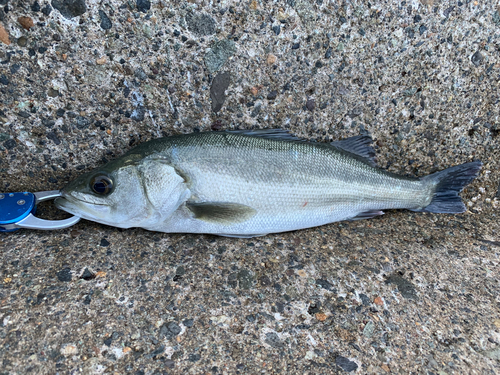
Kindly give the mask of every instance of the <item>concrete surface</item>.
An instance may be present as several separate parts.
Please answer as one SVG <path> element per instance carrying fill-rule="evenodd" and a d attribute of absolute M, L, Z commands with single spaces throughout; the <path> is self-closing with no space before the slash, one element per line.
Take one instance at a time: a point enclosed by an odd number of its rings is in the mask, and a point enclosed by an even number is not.
<path fill-rule="evenodd" d="M 36 2 L 0 0 L 0 147 L 0 192 L 58 189 L 79 174 L 96 167 L 145 140 L 171 134 L 224 129 L 277 127 L 319 142 L 369 132 L 375 137 L 379 165 L 397 173 L 420 175 L 479 158 L 486 164 L 479 178 L 462 193 L 470 211 L 458 216 L 393 212 L 371 220 L 333 224 L 319 228 L 252 239 L 231 239 L 199 235 L 168 235 L 137 230 L 121 230 L 85 221 L 62 232 L 21 231 L 0 235 L 0 373 L 5 374 L 124 374 L 206 374 L 307 373 L 500 374 L 499 222 L 499 133 L 500 13 L 494 1 L 306 1 L 151 1 L 40 0 Z M 58 216 L 50 204 L 40 208 L 41 215 Z"/>

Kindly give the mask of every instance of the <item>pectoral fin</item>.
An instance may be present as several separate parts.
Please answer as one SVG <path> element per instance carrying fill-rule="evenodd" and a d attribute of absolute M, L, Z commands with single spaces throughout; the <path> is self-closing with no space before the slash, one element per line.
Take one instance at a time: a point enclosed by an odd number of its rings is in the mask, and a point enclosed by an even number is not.
<path fill-rule="evenodd" d="M 251 218 L 256 214 L 256 210 L 248 206 L 236 203 L 218 202 L 209 202 L 195 203 L 187 202 L 186 207 L 193 213 L 195 218 L 208 222 L 229 225 L 243 222 Z"/>

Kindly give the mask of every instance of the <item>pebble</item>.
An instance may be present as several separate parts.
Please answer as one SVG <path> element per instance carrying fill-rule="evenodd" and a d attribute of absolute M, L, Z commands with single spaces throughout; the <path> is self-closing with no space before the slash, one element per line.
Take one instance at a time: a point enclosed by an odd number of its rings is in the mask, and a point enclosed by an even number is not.
<path fill-rule="evenodd" d="M 300 45 L 300 43 L 296 43 L 292 45 L 291 49 L 294 50 L 299 49 Z"/>
<path fill-rule="evenodd" d="M 45 4 L 47 5 L 43 8 L 42 9 L 42 13 L 46 16 L 48 17 L 52 11 L 52 7 L 48 4 Z"/>
<path fill-rule="evenodd" d="M 277 59 L 277 57 L 276 56 L 272 54 L 268 54 L 266 60 L 266 61 L 268 65 L 272 65 L 276 63 Z"/>
<path fill-rule="evenodd" d="M 61 142 L 57 136 L 55 132 L 48 132 L 46 136 L 49 140 L 53 141 L 55 145 L 59 145 Z"/>
<path fill-rule="evenodd" d="M 38 2 L 39 1 L 35 1 L 31 6 L 31 10 L 34 12 L 39 12 L 41 8 Z"/>
<path fill-rule="evenodd" d="M 107 15 L 103 10 L 99 10 L 98 13 L 101 21 L 100 26 L 103 30 L 108 30 L 112 28 L 112 23 L 108 16 Z"/>
<path fill-rule="evenodd" d="M 213 73 L 219 70 L 226 62 L 236 51 L 236 47 L 234 41 L 227 39 L 225 39 L 220 41 L 213 44 L 210 49 L 206 54 L 204 58 L 205 64 L 209 72 Z"/>
<path fill-rule="evenodd" d="M 336 365 L 340 367 L 345 371 L 348 372 L 355 371 L 358 367 L 358 365 L 354 362 L 342 356 L 337 356 L 335 360 Z"/>
<path fill-rule="evenodd" d="M 22 36 L 17 39 L 17 44 L 21 47 L 26 47 L 27 43 L 28 43 L 28 39 L 24 36 Z"/>
<path fill-rule="evenodd" d="M 279 35 L 280 33 L 280 29 L 281 31 L 280 25 L 275 25 L 277 26 L 273 26 L 272 29 L 275 34 L 275 35 Z"/>
<path fill-rule="evenodd" d="M 67 19 L 71 19 L 75 17 L 79 16 L 83 14 L 87 11 L 87 6 L 86 8 L 85 0 L 52 0 L 51 3 L 52 6 L 61 13 L 61 15 Z"/>
<path fill-rule="evenodd" d="M 138 10 L 143 13 L 147 13 L 150 9 L 151 8 L 151 4 L 149 0 L 137 0 L 136 5 Z"/>
<path fill-rule="evenodd" d="M 476 66 L 479 66 L 483 60 L 484 59 L 482 55 L 479 51 L 478 51 L 474 53 L 471 58 L 471 62 Z"/>
<path fill-rule="evenodd" d="M 84 271 L 80 277 L 82 279 L 87 281 L 95 278 L 95 274 L 93 273 L 86 267 L 84 270 Z"/>
<path fill-rule="evenodd" d="M 371 321 L 369 321 L 365 326 L 363 330 L 363 335 L 368 338 L 372 337 L 373 334 L 375 329 L 375 324 Z"/>
<path fill-rule="evenodd" d="M 56 273 L 56 275 L 59 281 L 64 282 L 70 282 L 72 278 L 71 271 L 72 270 L 68 267 L 66 267 Z"/>
<path fill-rule="evenodd" d="M 159 334 L 160 338 L 166 337 L 164 338 L 168 339 L 171 339 L 179 334 L 182 330 L 180 326 L 175 322 L 170 322 L 162 325 L 160 328 Z"/>
<path fill-rule="evenodd" d="M 134 71 L 134 76 L 138 78 L 139 80 L 143 81 L 147 79 L 148 77 L 145 71 L 140 67 Z"/>
<path fill-rule="evenodd" d="M 324 313 L 316 313 L 315 315 L 316 319 L 322 322 L 326 320 L 327 319 L 327 315 Z"/>
<path fill-rule="evenodd" d="M 272 100 L 276 99 L 278 92 L 276 90 L 272 90 L 274 91 L 269 92 L 267 96 L 268 101 L 269 100 Z"/>
<path fill-rule="evenodd" d="M 230 72 L 224 72 L 219 74 L 213 79 L 210 91 L 210 95 L 212 102 L 212 111 L 217 112 L 221 109 L 226 98 L 225 92 L 229 86 L 231 77 Z"/>
<path fill-rule="evenodd" d="M 34 26 L 34 23 L 32 18 L 27 16 L 22 16 L 18 18 L 18 21 L 24 29 L 29 30 L 30 30 L 30 28 Z"/>
<path fill-rule="evenodd" d="M 17 144 L 15 140 L 13 139 L 7 139 L 3 144 L 3 145 L 7 150 L 11 150 L 17 146 Z"/>
<path fill-rule="evenodd" d="M 395 284 L 403 297 L 409 299 L 417 299 L 417 294 L 414 285 L 410 282 L 399 275 L 397 274 L 392 274 L 386 279 L 385 283 L 388 284 Z"/>
<path fill-rule="evenodd" d="M 207 14 L 203 13 L 188 13 L 185 18 L 189 32 L 190 31 L 197 36 L 206 36 L 215 34 L 216 30 L 216 22 L 212 17 Z"/>
<path fill-rule="evenodd" d="M 254 279 L 253 276 L 249 270 L 243 269 L 236 273 L 234 273 L 229 275 L 228 280 L 228 285 L 231 279 L 233 287 L 239 286 L 239 288 L 244 289 L 250 289 L 253 284 Z"/>
<path fill-rule="evenodd" d="M 194 320 L 192 319 L 187 319 L 182 322 L 185 327 L 190 328 L 193 326 L 194 322 Z"/>
<path fill-rule="evenodd" d="M 81 130 L 87 128 L 90 124 L 90 120 L 82 116 L 77 116 L 76 119 L 76 127 Z"/>
<path fill-rule="evenodd" d="M 316 105 L 315 100 L 313 99 L 308 99 L 306 103 L 306 107 L 309 111 L 313 111 L 315 109 Z"/>
<path fill-rule="evenodd" d="M 10 38 L 9 40 L 9 35 L 5 28 L 0 23 L 0 41 L 5 44 L 8 45 L 12 44 L 11 43 Z"/>
<path fill-rule="evenodd" d="M 58 97 L 59 95 L 59 91 L 51 87 L 51 89 L 50 87 L 47 93 L 48 96 L 54 98 L 54 97 Z"/>
<path fill-rule="evenodd" d="M 0 77 L 0 83 L 4 85 L 9 85 L 10 82 L 7 77 L 3 74 L 1 74 Z"/>
<path fill-rule="evenodd" d="M 363 305 L 366 306 L 370 305 L 370 301 L 369 297 L 365 294 L 361 293 L 360 295 L 359 293 L 359 296 L 361 300 Z"/>
<path fill-rule="evenodd" d="M 107 56 L 104 56 L 96 60 L 96 64 L 98 65 L 102 65 L 106 64 L 108 59 L 107 60 Z"/>
<path fill-rule="evenodd" d="M 20 64 L 16 63 L 17 64 L 13 64 L 10 66 L 10 70 L 11 74 L 15 74 L 16 73 L 20 70 L 21 66 Z"/>

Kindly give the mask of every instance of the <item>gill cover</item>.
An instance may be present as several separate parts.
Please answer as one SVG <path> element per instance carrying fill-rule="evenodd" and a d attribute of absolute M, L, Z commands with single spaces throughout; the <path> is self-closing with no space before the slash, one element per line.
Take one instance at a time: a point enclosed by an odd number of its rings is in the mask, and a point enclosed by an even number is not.
<path fill-rule="evenodd" d="M 148 200 L 151 207 L 155 212 L 158 219 L 166 219 L 185 201 L 191 196 L 190 192 L 184 180 L 176 171 L 173 167 L 169 165 L 166 161 L 157 159 L 145 160 L 137 166 L 139 172 L 141 177 L 145 195 Z"/>

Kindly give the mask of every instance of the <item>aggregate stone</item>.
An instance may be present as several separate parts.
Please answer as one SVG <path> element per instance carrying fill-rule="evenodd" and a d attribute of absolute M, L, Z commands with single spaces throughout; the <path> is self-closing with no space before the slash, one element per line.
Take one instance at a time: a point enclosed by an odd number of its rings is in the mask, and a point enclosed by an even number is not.
<path fill-rule="evenodd" d="M 410 299 L 417 299 L 418 297 L 416 290 L 414 286 L 411 282 L 397 274 L 392 274 L 385 280 L 386 284 L 392 284 L 396 285 L 399 291 L 403 296 L 404 297 Z"/>
<path fill-rule="evenodd" d="M 107 15 L 103 10 L 99 10 L 99 16 L 101 21 L 100 26 L 103 30 L 108 30 L 112 28 L 112 23 L 108 16 Z"/>
<path fill-rule="evenodd" d="M 212 112 L 218 112 L 222 107 L 226 98 L 225 92 L 229 86 L 231 78 L 230 72 L 223 72 L 216 75 L 213 80 L 210 90 L 210 96 L 212 100 Z"/>
<path fill-rule="evenodd" d="M 351 372 L 357 370 L 358 366 L 354 361 L 349 360 L 349 359 L 342 356 L 337 356 L 335 360 L 335 363 L 345 371 L 347 372 Z"/>
<path fill-rule="evenodd" d="M 206 54 L 204 59 L 206 67 L 211 74 L 219 70 L 226 62 L 236 51 L 236 47 L 234 41 L 226 39 L 220 41 L 213 44 L 210 49 Z"/>
<path fill-rule="evenodd" d="M 59 11 L 65 18 L 70 19 L 79 16 L 83 14 L 87 11 L 87 8 L 85 0 L 52 0 L 51 3 L 52 7 Z"/>
<path fill-rule="evenodd" d="M 258 373 L 489 374 L 500 373 L 498 350 L 500 321 L 498 316 L 500 173 L 498 82 L 500 59 L 498 52 L 498 8 L 493 1 L 402 1 L 338 2 L 301 0 L 232 2 L 200 1 L 53 1 L 27 1 L 0 1 L 0 19 L 12 43 L 0 47 L 0 192 L 57 190 L 87 171 L 100 167 L 143 142 L 164 136 L 212 130 L 279 128 L 313 142 L 332 142 L 362 133 L 373 137 L 378 166 L 392 173 L 418 177 L 479 158 L 485 164 L 478 178 L 460 194 L 468 211 L 457 215 L 388 210 L 378 218 L 329 224 L 315 228 L 246 239 L 186 234 L 169 234 L 108 226 L 84 220 L 69 229 L 54 231 L 21 230 L 0 235 L 0 373 L 121 373 L 125 374 Z M 38 205 L 36 214 L 42 218 L 67 218 L 49 201 Z M 24 15 L 34 24 L 26 31 L 16 20 Z"/>
<path fill-rule="evenodd" d="M 188 13 L 185 18 L 189 30 L 194 34 L 198 36 L 204 36 L 213 35 L 216 30 L 216 26 L 217 26 L 215 21 L 212 17 L 205 13 Z"/>
<path fill-rule="evenodd" d="M 151 6 L 151 2 L 148 0 L 137 0 L 136 3 L 137 9 L 141 12 L 145 13 L 150 10 Z"/>
<path fill-rule="evenodd" d="M 56 273 L 56 275 L 59 281 L 67 282 L 71 281 L 72 278 L 71 273 L 71 269 L 69 268 L 64 268 Z"/>

